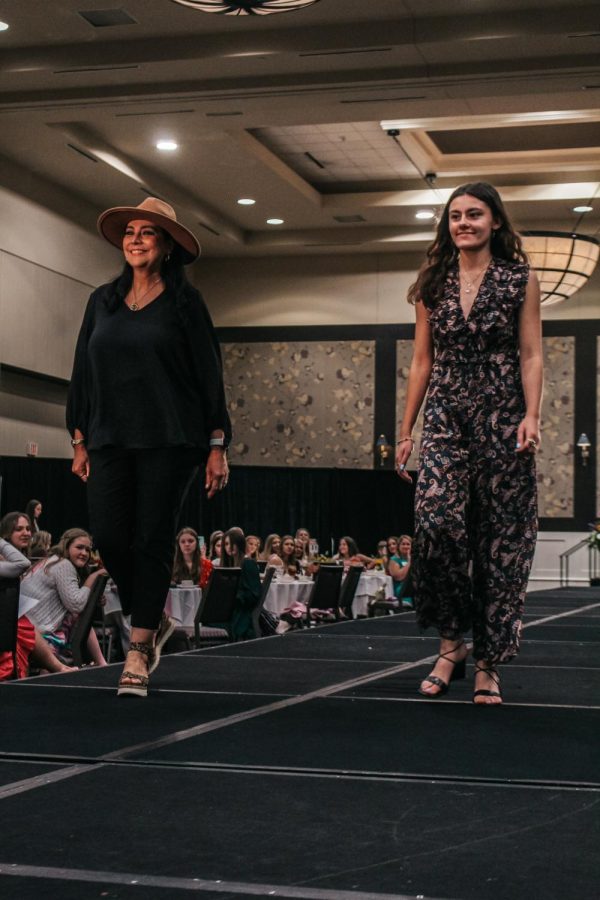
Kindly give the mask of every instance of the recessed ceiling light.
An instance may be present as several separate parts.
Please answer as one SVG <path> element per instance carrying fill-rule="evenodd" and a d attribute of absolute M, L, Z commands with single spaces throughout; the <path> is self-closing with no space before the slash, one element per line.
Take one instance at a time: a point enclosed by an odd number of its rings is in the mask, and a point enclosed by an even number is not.
<path fill-rule="evenodd" d="M 430 220 L 435 218 L 435 212 L 431 210 L 422 210 L 416 211 L 415 218 L 419 220 Z"/>
<path fill-rule="evenodd" d="M 0 31 L 4 31 L 8 30 L 9 26 L 8 23 L 1 21 L 0 22 Z"/>
<path fill-rule="evenodd" d="M 573 207 L 573 212 L 580 213 L 585 213 L 593 211 L 593 207 L 588 205 L 580 205 L 582 206 L 577 206 Z"/>
<path fill-rule="evenodd" d="M 274 225 L 280 225 L 284 223 L 284 220 L 280 218 L 270 218 L 266 220 L 267 224 Z"/>
<path fill-rule="evenodd" d="M 178 149 L 178 145 L 175 141 L 166 139 L 157 141 L 156 148 L 163 151 L 173 151 Z"/>
<path fill-rule="evenodd" d="M 257 202 L 253 199 L 249 198 L 240 198 L 242 199 L 238 199 L 237 203 L 240 205 L 247 206 L 251 206 L 255 204 Z"/>

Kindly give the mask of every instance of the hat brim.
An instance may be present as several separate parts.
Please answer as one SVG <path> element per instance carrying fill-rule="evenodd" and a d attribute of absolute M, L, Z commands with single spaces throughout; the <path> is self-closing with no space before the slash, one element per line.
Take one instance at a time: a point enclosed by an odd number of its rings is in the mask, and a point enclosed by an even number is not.
<path fill-rule="evenodd" d="M 97 221 L 97 226 L 100 233 L 104 238 L 117 248 L 122 249 L 122 242 L 126 227 L 129 222 L 137 219 L 151 221 L 166 231 L 181 248 L 183 252 L 185 265 L 193 262 L 200 256 L 201 250 L 200 244 L 192 232 L 179 223 L 168 217 L 155 212 L 137 207 L 117 207 L 108 209 L 100 215 Z"/>

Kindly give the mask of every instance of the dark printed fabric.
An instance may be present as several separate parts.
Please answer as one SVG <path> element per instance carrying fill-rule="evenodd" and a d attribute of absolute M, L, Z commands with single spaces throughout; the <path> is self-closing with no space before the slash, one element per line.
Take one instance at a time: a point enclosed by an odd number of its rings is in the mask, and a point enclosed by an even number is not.
<path fill-rule="evenodd" d="M 413 546 L 413 571 L 418 622 L 422 628 L 435 626 L 443 638 L 457 638 L 472 627 L 475 658 L 497 663 L 508 661 L 518 653 L 524 598 L 537 535 L 536 480 L 534 454 L 516 455 L 517 429 L 525 413 L 518 352 L 518 319 L 528 280 L 529 266 L 492 259 L 468 318 L 461 309 L 458 267 L 452 268 L 448 276 L 444 296 L 429 316 L 435 353 L 426 405 L 415 504 L 415 538 Z"/>

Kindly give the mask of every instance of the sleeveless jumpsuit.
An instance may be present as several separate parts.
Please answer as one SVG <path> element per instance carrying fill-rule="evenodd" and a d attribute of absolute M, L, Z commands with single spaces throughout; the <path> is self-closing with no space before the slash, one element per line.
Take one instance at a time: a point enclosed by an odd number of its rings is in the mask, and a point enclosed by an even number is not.
<path fill-rule="evenodd" d="M 516 454 L 517 429 L 526 411 L 519 365 L 518 320 L 529 274 L 529 266 L 494 258 L 485 274 L 469 316 L 465 319 L 460 303 L 460 285 L 457 265 L 449 270 L 443 297 L 429 315 L 434 349 L 434 358 L 425 410 L 415 502 L 415 538 L 413 546 L 413 568 L 417 621 L 422 628 L 437 627 L 441 637 L 456 639 L 472 628 L 475 658 L 497 663 L 507 662 L 518 653 L 525 592 L 536 542 L 537 528 L 536 480 L 534 454 Z"/>

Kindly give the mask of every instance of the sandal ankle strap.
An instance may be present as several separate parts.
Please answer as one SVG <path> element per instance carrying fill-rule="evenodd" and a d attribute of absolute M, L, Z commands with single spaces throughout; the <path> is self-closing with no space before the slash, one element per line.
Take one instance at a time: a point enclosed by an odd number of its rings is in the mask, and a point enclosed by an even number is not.
<path fill-rule="evenodd" d="M 152 644 L 141 642 L 134 641 L 136 642 L 130 642 L 129 651 L 133 651 L 138 652 L 144 655 L 149 659 L 153 656 L 153 648 Z"/>

